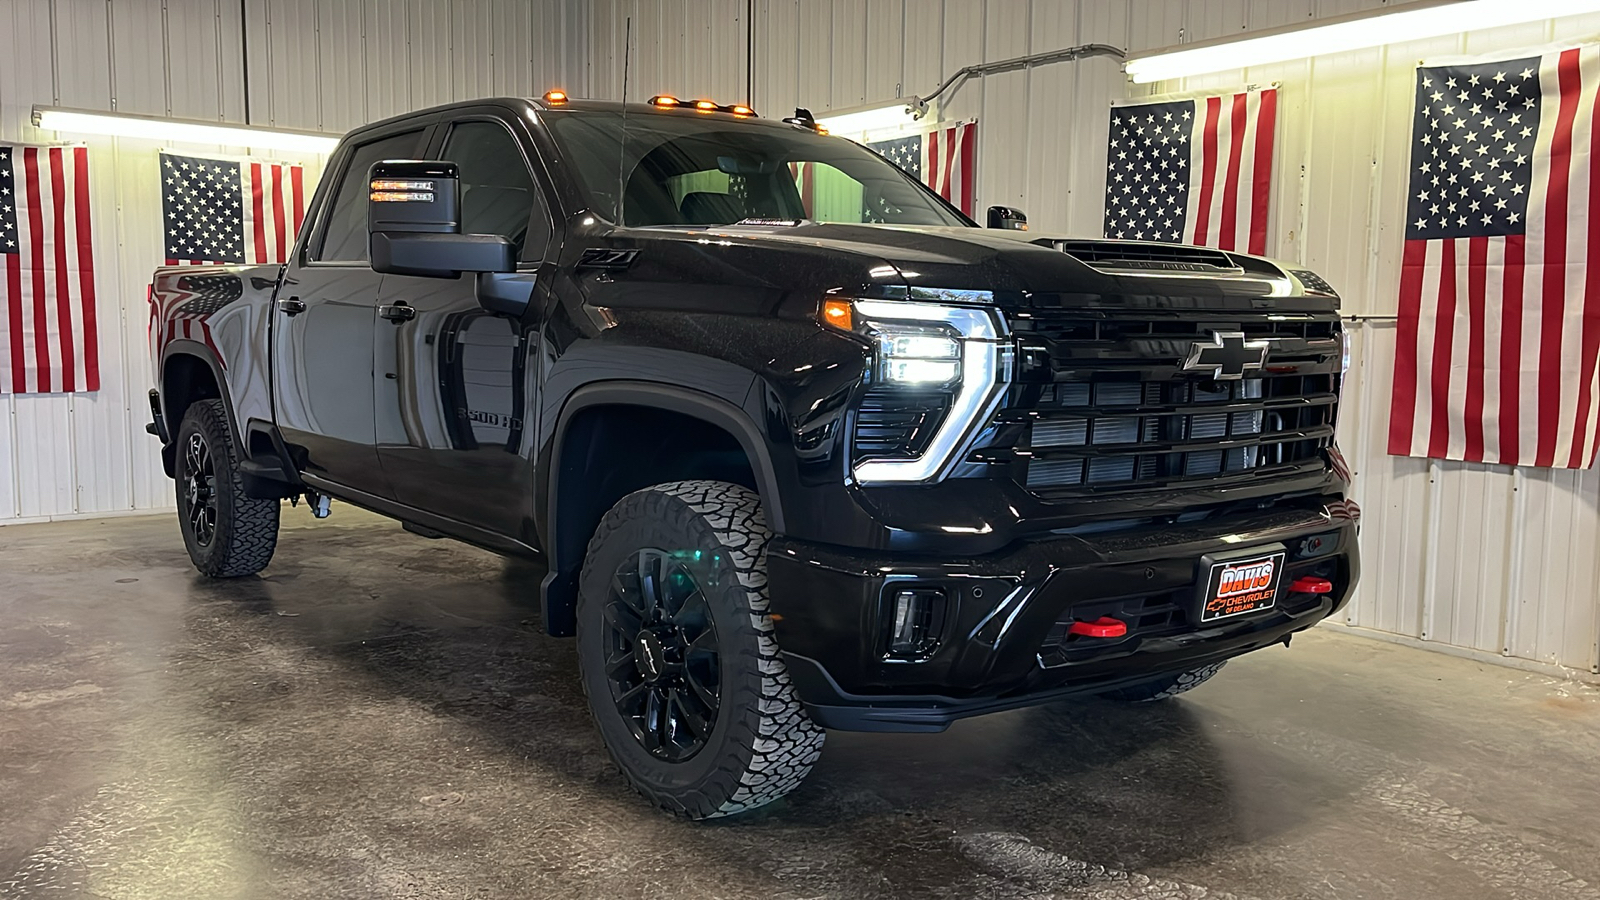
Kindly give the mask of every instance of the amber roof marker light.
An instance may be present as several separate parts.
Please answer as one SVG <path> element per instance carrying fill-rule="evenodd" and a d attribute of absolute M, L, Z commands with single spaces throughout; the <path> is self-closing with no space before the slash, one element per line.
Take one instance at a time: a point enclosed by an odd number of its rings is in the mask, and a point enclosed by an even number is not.
<path fill-rule="evenodd" d="M 543 95 L 543 99 L 548 103 L 559 104 L 567 102 L 569 97 L 566 92 L 559 90 L 549 90 Z"/>
<path fill-rule="evenodd" d="M 747 105 L 741 104 L 722 105 L 709 99 L 682 100 L 671 95 L 661 94 L 649 98 L 647 104 L 662 109 L 691 109 L 700 113 L 727 113 L 741 117 L 759 117 L 754 109 Z"/>

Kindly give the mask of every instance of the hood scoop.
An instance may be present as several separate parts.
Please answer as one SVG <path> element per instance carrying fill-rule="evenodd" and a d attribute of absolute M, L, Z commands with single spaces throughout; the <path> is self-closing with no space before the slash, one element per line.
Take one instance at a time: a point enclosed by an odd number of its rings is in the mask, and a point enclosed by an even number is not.
<path fill-rule="evenodd" d="M 1110 274 L 1171 277 L 1186 276 L 1237 277 L 1244 274 L 1244 269 L 1227 253 L 1207 248 L 1146 242 L 1044 239 L 1033 242 L 1064 252 L 1096 270 Z"/>

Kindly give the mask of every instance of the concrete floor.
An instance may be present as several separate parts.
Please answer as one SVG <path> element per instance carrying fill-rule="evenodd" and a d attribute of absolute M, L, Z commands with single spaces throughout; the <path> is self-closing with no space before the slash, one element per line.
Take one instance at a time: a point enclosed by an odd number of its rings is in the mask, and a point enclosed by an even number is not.
<path fill-rule="evenodd" d="M 264 577 L 209 583 L 192 573 L 172 516 L 0 528 L 0 897 L 105 898 L 357 897 L 1158 898 L 1600 898 L 1600 690 L 1349 636 L 1321 632 L 1235 662 L 1208 686 L 1174 703 L 1134 709 L 1084 701 L 969 720 L 938 736 L 833 735 L 813 777 L 789 799 L 739 821 L 694 826 L 648 809 L 610 768 L 578 691 L 572 643 L 540 636 L 533 600 L 540 570 L 453 543 L 412 537 L 390 522 L 340 506 L 327 524 L 290 509 L 277 558 Z"/>

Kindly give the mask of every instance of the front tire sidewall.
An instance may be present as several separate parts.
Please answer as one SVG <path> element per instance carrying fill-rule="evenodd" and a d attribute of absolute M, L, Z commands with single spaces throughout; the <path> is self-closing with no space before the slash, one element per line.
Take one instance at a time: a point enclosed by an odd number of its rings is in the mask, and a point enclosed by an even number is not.
<path fill-rule="evenodd" d="M 634 788 L 664 810 L 695 819 L 728 815 L 771 802 L 799 781 L 819 753 L 823 733 L 806 719 L 793 698 L 786 674 L 778 673 L 779 694 L 763 696 L 764 679 L 773 679 L 771 644 L 771 625 L 766 616 L 764 559 L 751 568 L 747 552 L 764 553 L 768 534 L 757 516 L 757 530 L 739 532 L 753 542 L 744 548 L 726 546 L 706 518 L 669 490 L 692 485 L 681 483 L 644 490 L 625 498 L 605 517 L 590 546 L 581 578 L 577 615 L 577 634 L 581 680 L 593 715 L 608 751 Z M 701 562 L 694 572 L 716 630 L 720 675 L 718 714 L 706 744 L 687 760 L 672 763 L 651 755 L 640 743 L 615 705 L 605 667 L 610 637 L 604 613 L 614 572 L 642 549 L 701 551 Z M 756 774 L 758 749 L 767 753 L 780 744 L 794 749 L 788 766 Z M 772 717 L 775 703 L 794 708 L 777 734 Z M 752 507 L 759 508 L 755 495 L 733 485 L 715 485 L 729 490 L 731 496 L 747 495 Z M 734 562 L 746 560 L 743 574 Z"/>

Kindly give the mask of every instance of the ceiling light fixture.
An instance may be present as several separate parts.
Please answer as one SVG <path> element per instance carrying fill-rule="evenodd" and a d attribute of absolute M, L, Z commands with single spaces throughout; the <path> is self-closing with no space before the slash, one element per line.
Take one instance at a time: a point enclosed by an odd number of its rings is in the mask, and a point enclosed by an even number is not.
<path fill-rule="evenodd" d="M 1599 0 L 1420 0 L 1380 11 L 1336 17 L 1307 26 L 1290 26 L 1235 38 L 1224 38 L 1129 55 L 1124 68 L 1134 83 L 1146 83 L 1354 50 L 1463 32 L 1484 30 L 1527 22 L 1600 11 Z"/>
<path fill-rule="evenodd" d="M 911 109 L 905 102 L 898 102 L 892 105 L 845 111 L 818 116 L 816 122 L 833 133 L 844 135 L 857 135 L 894 129 L 917 124 Z"/>
<path fill-rule="evenodd" d="M 339 136 L 316 132 L 272 129 L 160 117 L 34 106 L 33 121 L 39 129 L 70 134 L 90 134 L 149 139 L 167 144 L 178 143 L 235 146 L 329 154 L 341 140 Z"/>

